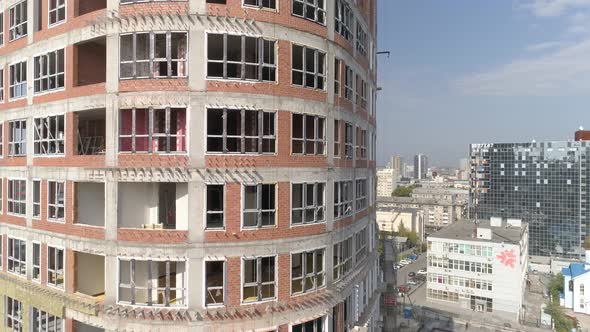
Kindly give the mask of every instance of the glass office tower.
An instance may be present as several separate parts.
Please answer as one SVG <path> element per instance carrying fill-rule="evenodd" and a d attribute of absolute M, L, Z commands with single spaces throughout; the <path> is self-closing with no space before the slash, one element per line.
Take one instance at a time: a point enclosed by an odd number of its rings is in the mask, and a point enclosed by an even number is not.
<path fill-rule="evenodd" d="M 554 256 L 569 258 L 579 258 L 583 255 L 582 244 L 586 236 L 589 210 L 588 195 L 589 176 L 587 163 L 590 150 L 590 142 L 580 141 L 545 142 L 492 144 L 474 144 L 470 145 L 471 168 L 470 199 L 469 214 L 472 219 L 486 219 L 494 216 L 506 218 L 518 218 L 529 223 L 529 255 Z"/>

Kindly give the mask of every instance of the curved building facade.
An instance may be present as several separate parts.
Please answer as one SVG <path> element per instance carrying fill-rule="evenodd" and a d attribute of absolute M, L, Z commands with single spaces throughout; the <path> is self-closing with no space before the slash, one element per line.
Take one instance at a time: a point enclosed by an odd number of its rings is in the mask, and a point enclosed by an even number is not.
<path fill-rule="evenodd" d="M 195 331 L 346 331 L 362 325 L 375 332 L 380 323 L 378 286 L 382 280 L 378 260 L 375 219 L 376 64 L 375 60 L 376 0 L 184 0 L 7 0 L 0 2 L 0 150 L 0 264 L 0 310 L 6 330 L 21 331 Z"/>

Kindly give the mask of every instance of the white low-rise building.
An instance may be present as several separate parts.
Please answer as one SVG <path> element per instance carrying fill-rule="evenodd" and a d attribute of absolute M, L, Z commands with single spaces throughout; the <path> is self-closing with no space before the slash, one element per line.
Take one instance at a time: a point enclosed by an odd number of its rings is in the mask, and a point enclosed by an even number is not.
<path fill-rule="evenodd" d="M 566 267 L 562 268 L 562 273 L 564 277 L 564 291 L 560 299 L 561 305 L 572 310 L 577 313 L 590 314 L 590 250 L 586 250 L 586 258 L 585 262 L 579 263 L 573 263 Z"/>
<path fill-rule="evenodd" d="M 489 314 L 505 319 L 518 320 L 521 314 L 528 261 L 528 226 L 519 220 L 511 219 L 504 221 L 498 217 L 491 220 L 481 221 L 476 224 L 468 220 L 461 220 L 428 237 L 427 300 L 448 305 L 448 309 L 467 310 Z"/>

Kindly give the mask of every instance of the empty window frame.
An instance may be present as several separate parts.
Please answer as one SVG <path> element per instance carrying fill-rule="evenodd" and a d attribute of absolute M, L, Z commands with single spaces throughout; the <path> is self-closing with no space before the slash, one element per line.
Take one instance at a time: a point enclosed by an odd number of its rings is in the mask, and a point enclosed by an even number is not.
<path fill-rule="evenodd" d="M 346 122 L 345 125 L 344 139 L 345 145 L 345 158 L 348 159 L 353 159 L 354 150 L 353 143 L 353 127 L 351 123 Z"/>
<path fill-rule="evenodd" d="M 325 81 L 325 53 L 313 48 L 292 44 L 292 84 L 309 88 L 323 90 Z"/>
<path fill-rule="evenodd" d="M 32 269 L 33 267 L 32 275 L 32 279 L 35 281 L 40 282 L 41 280 L 41 244 L 37 242 L 33 242 L 33 254 Z"/>
<path fill-rule="evenodd" d="M 335 31 L 345 38 L 347 41 L 352 41 L 353 37 L 354 15 L 351 9 L 348 4 L 346 4 L 344 0 L 335 0 Z"/>
<path fill-rule="evenodd" d="M 25 118 L 20 120 L 9 121 L 9 156 L 22 156 L 26 155 L 26 122 Z"/>
<path fill-rule="evenodd" d="M 293 4 L 292 13 L 295 16 L 304 18 L 311 21 L 316 22 L 324 26 L 326 23 L 325 0 L 293 0 Z"/>
<path fill-rule="evenodd" d="M 27 35 L 27 0 L 18 3 L 13 6 L 9 9 L 9 41 L 12 41 L 18 39 Z"/>
<path fill-rule="evenodd" d="M 325 321 L 324 317 L 322 317 L 312 320 L 292 326 L 291 331 L 294 332 L 321 332 L 328 331 L 326 330 L 324 321 Z"/>
<path fill-rule="evenodd" d="M 352 267 L 352 237 L 349 238 L 333 245 L 333 276 L 334 280 L 339 280 L 349 272 L 351 271 Z"/>
<path fill-rule="evenodd" d="M 367 97 L 368 99 L 368 84 L 366 81 L 362 80 L 361 81 L 361 86 L 360 84 L 361 93 L 360 98 L 361 104 L 361 108 L 365 110 L 367 110 L 368 102 Z"/>
<path fill-rule="evenodd" d="M 48 200 L 47 205 L 48 217 L 47 215 L 48 220 L 59 221 L 64 221 L 65 211 L 65 182 L 51 181 L 47 181 L 48 191 Z"/>
<path fill-rule="evenodd" d="M 301 294 L 313 291 L 324 286 L 325 284 L 325 267 L 325 248 L 304 252 L 291 254 L 291 295 Z"/>
<path fill-rule="evenodd" d="M 26 277 L 26 241 L 9 237 L 8 240 L 7 265 L 7 269 L 8 271 L 24 277 Z"/>
<path fill-rule="evenodd" d="M 11 64 L 9 67 L 10 74 L 9 87 L 9 98 L 13 99 L 18 98 L 25 97 L 27 94 L 27 61 L 22 61 L 22 62 Z"/>
<path fill-rule="evenodd" d="M 55 25 L 59 23 L 64 22 L 66 18 L 66 0 L 48 0 L 49 5 L 48 8 L 48 18 L 49 26 Z"/>
<path fill-rule="evenodd" d="M 174 78 L 187 76 L 187 56 L 188 48 L 186 32 L 145 32 L 141 33 L 122 34 L 120 37 L 120 79 L 151 78 Z"/>
<path fill-rule="evenodd" d="M 342 63 L 340 59 L 335 58 L 334 67 L 334 92 L 335 96 L 339 97 L 341 94 L 341 63 Z"/>
<path fill-rule="evenodd" d="M 41 217 L 41 181 L 39 180 L 33 180 L 33 213 L 32 217 L 38 219 Z"/>
<path fill-rule="evenodd" d="M 367 206 L 367 179 L 357 179 L 356 182 L 356 210 L 359 211 L 366 208 Z"/>
<path fill-rule="evenodd" d="M 205 295 L 206 306 L 214 306 L 223 305 L 225 302 L 225 261 L 205 261 L 206 279 L 205 281 L 206 285 L 206 297 Z"/>
<path fill-rule="evenodd" d="M 242 280 L 242 300 L 244 303 L 260 301 L 271 300 L 276 298 L 276 271 L 276 256 L 266 256 L 268 257 L 243 258 L 242 263 L 242 269 L 243 273 Z"/>
<path fill-rule="evenodd" d="M 333 132 L 334 140 L 334 158 L 340 158 L 341 150 L 341 135 L 340 120 L 335 119 L 334 122 L 334 128 Z"/>
<path fill-rule="evenodd" d="M 362 129 L 359 127 L 357 127 L 357 132 L 356 151 L 357 159 L 361 159 L 366 160 L 367 158 L 368 143 L 367 138 L 367 130 Z"/>
<path fill-rule="evenodd" d="M 207 152 L 214 153 L 275 153 L 276 146 L 276 113 L 257 110 L 235 109 L 207 109 Z"/>
<path fill-rule="evenodd" d="M 21 302 L 8 296 L 5 296 L 5 325 L 8 331 L 21 332 L 23 331 L 23 306 Z"/>
<path fill-rule="evenodd" d="M 4 44 L 4 12 L 0 12 L 0 46 L 3 46 Z"/>
<path fill-rule="evenodd" d="M 63 155 L 65 152 L 64 142 L 65 138 L 65 124 L 64 115 L 58 115 L 54 116 L 50 116 L 41 118 L 34 118 L 34 155 Z"/>
<path fill-rule="evenodd" d="M 354 85 L 354 74 L 352 68 L 347 65 L 345 65 L 345 98 L 351 101 L 354 101 L 354 93 L 353 95 L 354 88 L 353 83 Z"/>
<path fill-rule="evenodd" d="M 8 193 L 7 197 L 8 213 L 21 216 L 26 216 L 26 180 L 8 179 Z"/>
<path fill-rule="evenodd" d="M 3 102 L 4 100 L 5 93 L 4 92 L 4 69 L 0 69 L 0 102 Z M 0 20 L 0 24 L 2 24 L 1 19 Z M 1 11 L 0 14 L 1 15 L 2 15 Z"/>
<path fill-rule="evenodd" d="M 40 93 L 57 90 L 64 88 L 65 74 L 65 67 L 64 63 L 65 59 L 64 54 L 65 52 L 63 48 L 59 50 L 54 51 L 38 56 L 34 57 L 34 93 Z"/>
<path fill-rule="evenodd" d="M 367 254 L 367 235 L 366 228 L 364 228 L 357 233 L 355 234 L 356 262 L 360 262 Z"/>
<path fill-rule="evenodd" d="M 167 107 L 165 108 L 142 108 L 124 109 L 120 111 L 119 148 L 119 152 L 144 153 L 179 153 L 186 152 L 186 108 L 179 108 Z"/>
<path fill-rule="evenodd" d="M 224 184 L 207 184 L 206 187 L 206 229 L 224 229 Z"/>
<path fill-rule="evenodd" d="M 276 225 L 276 192 L 275 184 L 260 184 L 256 185 L 243 185 L 243 197 L 242 201 L 243 207 L 243 228 L 256 228 Z"/>
<path fill-rule="evenodd" d="M 255 7 L 261 9 L 271 9 L 276 10 L 276 0 L 243 0 L 243 5 L 246 7 Z"/>
<path fill-rule="evenodd" d="M 356 46 L 357 52 L 364 56 L 368 55 L 367 54 L 368 44 L 368 36 L 366 32 L 361 25 L 357 23 L 356 38 Z"/>
<path fill-rule="evenodd" d="M 325 151 L 325 119 L 322 117 L 302 114 L 292 113 L 292 154 L 319 155 L 323 155 Z"/>
<path fill-rule="evenodd" d="M 0 122 L 0 158 L 3 158 L 4 156 L 4 142 L 3 135 L 4 123 Z"/>
<path fill-rule="evenodd" d="M 293 183 L 291 191 L 292 198 L 291 211 L 291 225 L 297 225 L 323 222 L 325 219 L 325 183 Z"/>
<path fill-rule="evenodd" d="M 165 260 L 160 261 L 154 260 L 149 260 L 123 259 L 119 258 L 119 287 L 118 302 L 125 304 L 160 307 L 173 307 L 186 306 L 186 294 L 187 290 L 186 285 L 186 262 Z"/>
<path fill-rule="evenodd" d="M 65 265 L 64 249 L 48 246 L 47 269 L 47 284 L 57 288 L 64 289 L 64 285 L 65 273 L 64 269 Z"/>
<path fill-rule="evenodd" d="M 352 204 L 353 198 L 353 181 L 338 181 L 334 183 L 334 218 L 340 218 L 352 215 L 353 208 Z"/>
<path fill-rule="evenodd" d="M 275 41 L 262 38 L 237 35 L 208 33 L 207 36 L 207 78 L 213 78 L 264 81 L 269 81 L 274 82 L 276 79 L 276 66 Z"/>
<path fill-rule="evenodd" d="M 32 332 L 61 332 L 65 330 L 63 324 L 63 320 L 61 317 L 55 316 L 34 307 L 32 307 Z"/>

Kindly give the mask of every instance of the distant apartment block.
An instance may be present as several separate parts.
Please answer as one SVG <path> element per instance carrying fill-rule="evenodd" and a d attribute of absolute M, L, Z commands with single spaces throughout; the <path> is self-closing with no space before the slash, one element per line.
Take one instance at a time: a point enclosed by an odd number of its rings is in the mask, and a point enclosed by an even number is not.
<path fill-rule="evenodd" d="M 380 268 L 378 262 L 375 209 L 376 157 L 376 0 L 359 1 L 343 0 L 5 0 L 0 2 L 0 289 L 0 314 L 4 331 L 273 331 L 345 331 L 360 327 L 372 332 L 379 329 Z"/>
<path fill-rule="evenodd" d="M 495 216 L 506 218 L 521 218 L 529 224 L 530 230 L 529 254 L 548 257 L 581 258 L 584 254 L 582 244 L 589 231 L 590 207 L 589 189 L 590 185 L 590 141 L 563 141 L 557 142 L 506 143 L 502 144 L 472 144 L 470 148 L 471 154 L 470 218 L 486 219 Z"/>
<path fill-rule="evenodd" d="M 422 154 L 418 154 L 414 156 L 414 179 L 421 180 L 423 180 L 427 178 L 428 168 L 428 158 L 426 155 Z"/>
<path fill-rule="evenodd" d="M 483 315 L 490 315 L 516 322 L 522 314 L 522 308 L 528 262 L 528 226 L 519 220 L 503 220 L 498 217 L 490 220 L 480 220 L 477 224 L 472 220 L 462 220 L 427 237 L 427 287 L 426 292 L 427 300 L 434 303 L 442 309 L 479 312 Z"/>
<path fill-rule="evenodd" d="M 392 193 L 397 187 L 397 182 L 399 179 L 399 174 L 397 170 L 393 168 L 383 168 L 377 170 L 377 196 L 382 197 L 391 197 Z"/>
<path fill-rule="evenodd" d="M 409 197 L 378 197 L 378 204 L 377 222 L 380 228 L 387 227 L 382 224 L 389 222 L 390 218 L 386 216 L 408 209 L 413 209 L 417 210 L 423 221 L 425 229 L 438 229 L 449 225 L 460 219 L 464 216 L 467 205 L 467 202 L 456 201 L 444 199 Z"/>

